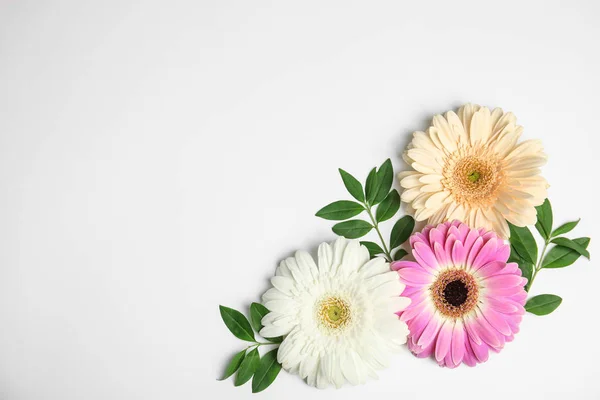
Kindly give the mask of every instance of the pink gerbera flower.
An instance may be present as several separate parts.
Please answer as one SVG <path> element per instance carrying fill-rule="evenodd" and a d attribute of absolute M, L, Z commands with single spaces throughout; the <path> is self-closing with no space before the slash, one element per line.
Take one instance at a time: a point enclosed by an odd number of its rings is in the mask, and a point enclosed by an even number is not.
<path fill-rule="evenodd" d="M 523 278 L 517 264 L 507 262 L 511 248 L 492 231 L 472 229 L 463 223 L 456 221 L 427 227 L 409 239 L 415 261 L 399 261 L 391 264 L 392 269 L 397 270 L 406 287 L 402 295 L 411 298 L 411 304 L 398 315 L 409 326 L 408 347 L 418 358 L 434 355 L 439 365 L 454 368 L 463 362 L 470 366 L 487 361 L 490 349 L 497 352 L 501 350 L 506 342 L 511 341 L 519 329 L 519 324 L 525 311 L 523 306 L 527 295 L 524 289 L 527 279 Z"/>

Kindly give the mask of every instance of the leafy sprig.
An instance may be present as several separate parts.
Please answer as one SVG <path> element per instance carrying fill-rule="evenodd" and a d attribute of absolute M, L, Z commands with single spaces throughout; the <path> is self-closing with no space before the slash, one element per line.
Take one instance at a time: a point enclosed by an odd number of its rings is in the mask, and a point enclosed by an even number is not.
<path fill-rule="evenodd" d="M 403 249 L 399 248 L 409 237 L 412 233 L 415 223 L 413 218 L 409 216 L 404 216 L 397 221 L 392 229 L 388 247 L 379 228 L 379 224 L 393 218 L 400 208 L 400 196 L 396 189 L 391 189 L 394 175 L 391 159 L 387 159 L 379 168 L 373 168 L 368 175 L 364 186 L 353 176 L 342 169 L 339 170 L 343 183 L 350 194 L 357 201 L 341 200 L 329 204 L 318 211 L 315 215 L 328 220 L 341 221 L 332 227 L 333 233 L 351 239 L 361 238 L 374 229 L 379 237 L 380 244 L 368 241 L 361 241 L 361 244 L 368 248 L 371 258 L 382 254 L 388 261 L 399 260 L 408 253 Z M 368 213 L 369 221 L 358 219 L 351 219 L 364 212 Z"/>
<path fill-rule="evenodd" d="M 221 380 L 225 380 L 237 372 L 234 381 L 234 386 L 240 386 L 252 379 L 252 392 L 257 393 L 265 389 L 275 380 L 281 369 L 281 365 L 277 361 L 277 347 L 261 357 L 259 351 L 260 346 L 278 345 L 282 341 L 282 337 L 272 338 L 264 338 L 267 342 L 257 342 L 254 331 L 259 332 L 263 327 L 261 321 L 264 316 L 269 313 L 268 309 L 259 303 L 252 303 L 250 307 L 250 321 L 239 311 L 223 306 L 219 306 L 221 316 L 226 326 L 233 335 L 244 341 L 253 343 L 233 356 L 226 368 Z"/>
<path fill-rule="evenodd" d="M 538 258 L 538 247 L 530 229 L 526 227 L 518 227 L 509 223 L 511 251 L 510 262 L 516 262 L 521 270 L 523 276 L 529 280 L 525 288 L 528 292 L 539 272 L 544 269 L 564 268 L 571 265 L 582 256 L 589 259 L 590 255 L 587 249 L 591 238 L 585 237 L 570 239 L 562 236 L 575 228 L 580 220 L 566 223 L 553 230 L 553 214 L 550 202 L 547 198 L 543 204 L 537 207 L 537 221 L 535 226 L 543 241 L 542 250 Z M 542 294 L 529 298 L 525 306 L 526 310 L 536 315 L 546 315 L 558 308 L 562 301 L 561 297 L 551 294 Z"/>

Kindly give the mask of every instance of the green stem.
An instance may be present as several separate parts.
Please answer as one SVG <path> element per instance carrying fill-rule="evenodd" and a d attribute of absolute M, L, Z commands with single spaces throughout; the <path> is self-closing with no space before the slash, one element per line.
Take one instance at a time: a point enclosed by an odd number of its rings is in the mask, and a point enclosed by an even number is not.
<path fill-rule="evenodd" d="M 531 280 L 528 284 L 528 290 L 530 290 L 533 283 L 538 273 L 542 268 L 541 264 L 547 250 L 549 244 L 549 240 L 545 240 L 545 243 L 543 249 L 536 265 L 535 266 L 534 272 L 532 276 Z"/>
<path fill-rule="evenodd" d="M 258 347 L 264 345 L 279 345 L 279 343 L 263 342 L 253 342 L 255 343 L 251 345 L 246 348 L 246 350 L 251 348 L 254 347 Z"/>
<path fill-rule="evenodd" d="M 384 252 L 390 263 L 392 261 L 392 257 L 389 250 L 388 249 L 384 239 L 378 227 L 378 224 L 372 213 L 371 208 L 368 204 L 364 204 L 366 208 L 368 214 L 370 218 L 374 228 L 376 231 L 379 237 L 383 247 Z"/>

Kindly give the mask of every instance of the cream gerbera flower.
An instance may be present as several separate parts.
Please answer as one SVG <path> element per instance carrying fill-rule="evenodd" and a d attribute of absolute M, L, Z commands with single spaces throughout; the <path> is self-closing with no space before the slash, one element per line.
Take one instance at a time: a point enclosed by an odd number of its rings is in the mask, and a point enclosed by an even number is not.
<path fill-rule="evenodd" d="M 468 104 L 459 109 L 458 115 L 450 110 L 445 116 L 437 115 L 433 117 L 433 125 L 426 132 L 416 132 L 404 156 L 405 161 L 415 170 L 399 173 L 400 184 L 405 190 L 400 198 L 412 206 L 416 220 L 435 225 L 445 221 L 460 220 L 475 228 L 492 229 L 504 238 L 509 237 L 509 229 L 506 220 L 517 226 L 535 225 L 536 219 L 535 206 L 542 204 L 547 195 L 547 182 L 540 174 L 540 167 L 546 163 L 546 157 L 540 140 L 528 140 L 517 144 L 523 128 L 517 125 L 515 116 L 511 112 L 505 113 L 498 107 L 492 111 L 485 107 Z"/>
<path fill-rule="evenodd" d="M 395 313 L 403 310 L 411 303 L 407 297 L 399 297 L 404 288 L 396 272 L 390 270 L 389 264 L 381 257 L 370 260 L 367 248 L 354 241 L 340 237 L 331 246 L 325 242 L 319 246 L 317 265 L 308 253 L 300 251 L 292 257 L 282 261 L 271 281 L 274 286 L 263 295 L 263 303 L 271 312 L 262 319 L 263 329 L 259 332 L 264 338 L 286 335 L 277 353 L 277 359 L 287 371 L 300 375 L 310 385 L 323 388 L 331 384 L 339 387 L 346 382 L 354 385 L 365 382 L 368 376 L 376 377 L 375 371 L 387 366 L 392 351 L 397 350 L 405 343 L 409 328 Z"/>

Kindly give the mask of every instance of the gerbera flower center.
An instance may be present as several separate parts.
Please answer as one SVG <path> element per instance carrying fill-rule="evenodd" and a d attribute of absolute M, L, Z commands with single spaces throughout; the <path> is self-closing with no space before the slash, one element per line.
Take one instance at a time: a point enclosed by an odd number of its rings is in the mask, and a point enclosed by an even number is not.
<path fill-rule="evenodd" d="M 337 331 L 347 326 L 351 320 L 351 314 L 349 305 L 345 300 L 338 296 L 328 296 L 317 302 L 316 309 L 317 319 L 320 325 L 328 330 Z"/>
<path fill-rule="evenodd" d="M 452 194 L 456 202 L 463 205 L 473 207 L 486 207 L 492 204 L 497 198 L 497 191 L 503 180 L 502 166 L 496 155 L 484 149 L 466 148 L 460 148 L 447 159 L 443 173 L 444 178 L 442 183 Z"/>
<path fill-rule="evenodd" d="M 479 296 L 479 291 L 477 283 L 474 277 L 469 273 L 461 269 L 448 269 L 438 275 L 437 279 L 431 287 L 431 295 L 435 306 L 440 313 L 448 317 L 457 318 L 461 317 L 469 312 L 476 306 Z"/>

